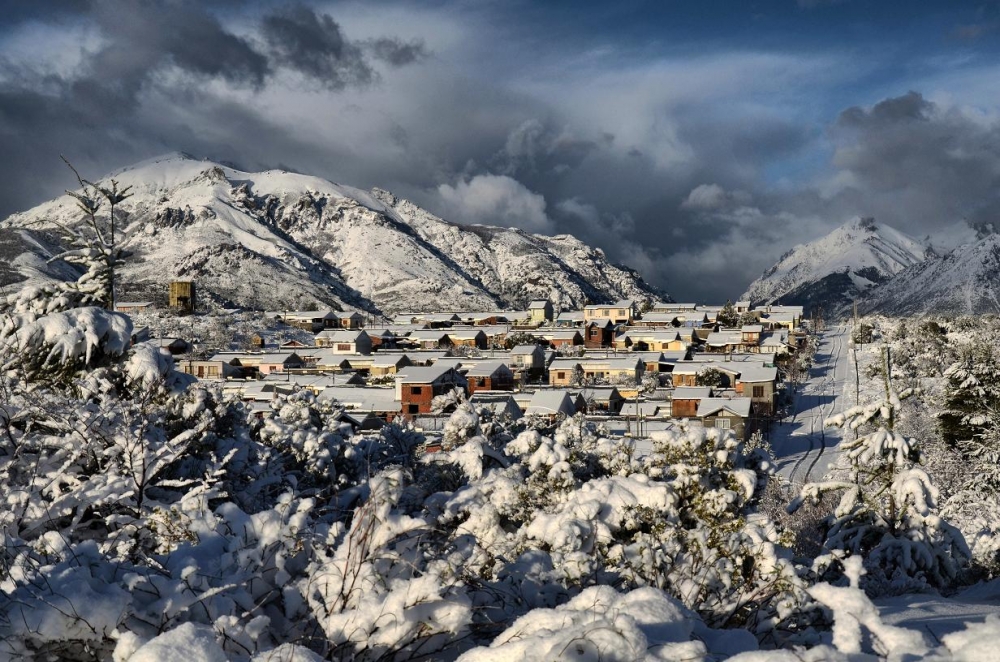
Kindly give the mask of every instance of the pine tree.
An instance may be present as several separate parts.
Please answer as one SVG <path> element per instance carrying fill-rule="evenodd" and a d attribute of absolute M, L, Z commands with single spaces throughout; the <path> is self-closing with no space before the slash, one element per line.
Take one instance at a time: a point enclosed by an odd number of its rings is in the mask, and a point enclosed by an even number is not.
<path fill-rule="evenodd" d="M 989 412 L 1000 409 L 1000 391 L 996 386 L 1000 381 L 1000 368 L 991 348 L 983 343 L 968 348 L 959 360 L 948 368 L 944 375 L 948 382 L 948 388 L 943 410 L 938 416 L 939 426 L 943 440 L 953 447 L 970 443 L 975 444 L 984 437 L 991 422 Z"/>
<path fill-rule="evenodd" d="M 114 310 L 116 298 L 116 268 L 121 264 L 124 253 L 119 243 L 116 213 L 116 207 L 131 196 L 131 185 L 120 189 L 117 181 L 112 179 L 109 186 L 102 186 L 83 179 L 69 161 L 62 158 L 73 172 L 80 186 L 80 191 L 67 191 L 77 202 L 78 207 L 84 216 L 84 224 L 72 226 L 59 224 L 61 229 L 72 248 L 53 257 L 52 261 L 59 259 L 84 267 L 85 273 L 69 288 L 81 296 L 82 306 L 98 303 L 109 310 Z M 107 218 L 100 213 L 104 204 L 108 207 Z"/>
<path fill-rule="evenodd" d="M 902 400 L 915 394 L 909 389 L 898 394 L 892 389 L 889 356 L 886 350 L 883 372 L 885 394 L 883 400 L 853 407 L 827 420 L 826 424 L 858 431 L 865 427 L 870 431 L 854 439 L 840 442 L 843 456 L 847 460 L 846 479 L 804 485 L 800 495 L 788 506 L 791 513 L 807 501 L 816 503 L 825 492 L 842 492 L 840 503 L 826 522 L 825 547 L 836 556 L 859 555 L 865 558 L 868 590 L 877 594 L 927 582 L 936 586 L 947 586 L 970 557 L 970 551 L 960 531 L 942 519 L 938 513 L 939 492 L 926 472 L 919 467 L 921 456 L 917 440 L 904 438 L 895 428 Z"/>
<path fill-rule="evenodd" d="M 733 328 L 739 323 L 739 317 L 731 300 L 727 300 L 727 302 L 719 312 L 717 316 L 717 321 L 722 327 Z"/>

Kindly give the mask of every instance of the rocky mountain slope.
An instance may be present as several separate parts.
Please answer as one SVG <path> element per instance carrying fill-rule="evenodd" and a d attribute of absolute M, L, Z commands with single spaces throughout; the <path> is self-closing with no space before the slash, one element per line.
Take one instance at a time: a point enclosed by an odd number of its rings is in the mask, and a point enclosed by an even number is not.
<path fill-rule="evenodd" d="M 844 308 L 866 291 L 890 280 L 896 274 L 909 267 L 921 263 L 930 255 L 926 247 L 902 233 L 871 218 L 856 218 L 816 241 L 797 246 L 785 253 L 777 263 L 751 284 L 746 293 L 740 298 L 751 300 L 754 304 L 775 303 L 803 305 L 810 309 L 820 307 L 831 313 Z"/>
<path fill-rule="evenodd" d="M 252 173 L 173 153 L 128 167 L 104 177 L 132 187 L 133 196 L 122 204 L 123 245 L 132 253 L 121 272 L 119 298 L 165 300 L 166 283 L 173 279 L 195 280 L 201 296 L 218 304 L 271 309 L 295 309 L 314 304 L 385 312 L 523 308 L 531 298 L 547 298 L 563 308 L 627 297 L 642 299 L 667 298 L 632 270 L 609 263 L 603 252 L 567 235 L 548 237 L 513 229 L 450 223 L 379 188 L 368 192 L 313 177 L 276 170 Z M 0 225 L 0 249 L 12 254 L 8 271 L 0 275 L 9 282 L 25 279 L 67 276 L 44 261 L 59 248 L 53 241 L 55 224 L 79 223 L 80 215 L 69 195 L 12 216 Z"/>
<path fill-rule="evenodd" d="M 910 315 L 928 313 L 950 315 L 1000 313 L 1000 234 L 987 234 L 948 253 L 911 266 L 880 287 L 872 290 L 859 304 L 861 312 L 878 312 L 891 315 Z"/>

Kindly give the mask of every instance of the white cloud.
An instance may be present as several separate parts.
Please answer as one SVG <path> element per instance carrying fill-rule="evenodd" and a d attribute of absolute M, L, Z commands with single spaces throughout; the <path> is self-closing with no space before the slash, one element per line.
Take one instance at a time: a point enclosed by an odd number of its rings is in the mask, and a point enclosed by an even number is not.
<path fill-rule="evenodd" d="M 437 189 L 443 215 L 450 221 L 462 223 L 476 223 L 517 227 L 530 232 L 551 233 L 554 229 L 554 225 L 546 213 L 546 202 L 543 196 L 533 192 L 513 178 L 503 175 L 484 174 L 476 176 L 468 180 L 459 180 L 456 185 L 442 184 Z"/>

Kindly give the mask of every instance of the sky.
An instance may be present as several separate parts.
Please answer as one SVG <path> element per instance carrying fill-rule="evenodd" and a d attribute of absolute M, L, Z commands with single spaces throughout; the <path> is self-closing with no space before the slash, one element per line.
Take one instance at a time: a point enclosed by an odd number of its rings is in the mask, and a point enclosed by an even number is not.
<path fill-rule="evenodd" d="M 0 218 L 57 196 L 75 183 L 60 154 L 91 178 L 164 152 L 179 151 L 252 170 L 281 167 L 360 187 L 385 188 L 453 222 L 512 226 L 547 234 L 568 233 L 604 250 L 611 260 L 631 267 L 678 300 L 717 301 L 736 297 L 784 252 L 859 216 L 869 216 L 945 250 L 966 225 L 993 222 L 1000 203 L 1000 3 L 849 0 L 547 2 L 446 0 L 419 2 L 237 2 L 233 0 L 0 0 Z"/>

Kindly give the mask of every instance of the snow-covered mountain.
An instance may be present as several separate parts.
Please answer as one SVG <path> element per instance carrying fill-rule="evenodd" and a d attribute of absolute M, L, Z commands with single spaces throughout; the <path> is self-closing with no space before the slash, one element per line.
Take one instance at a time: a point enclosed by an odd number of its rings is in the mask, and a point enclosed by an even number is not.
<path fill-rule="evenodd" d="M 746 293 L 740 298 L 756 303 L 781 303 L 805 306 L 809 309 L 820 305 L 830 313 L 848 304 L 862 293 L 885 282 L 904 269 L 924 261 L 929 255 L 927 247 L 898 231 L 871 218 L 855 218 L 824 237 L 806 244 L 798 245 L 783 255 L 777 263 L 751 284 Z"/>
<path fill-rule="evenodd" d="M 877 312 L 893 315 L 910 315 L 926 313 L 950 315 L 1000 313 L 1000 234 L 979 235 L 977 240 L 963 245 L 942 256 L 936 256 L 903 270 L 888 282 L 867 294 L 859 304 L 859 309 L 865 312 Z"/>
<path fill-rule="evenodd" d="M 312 303 L 393 312 L 404 310 L 475 310 L 522 307 L 532 298 L 547 298 L 564 308 L 627 297 L 642 299 L 667 297 L 630 269 L 610 264 L 603 253 L 568 235 L 549 237 L 514 229 L 450 223 L 383 190 L 363 191 L 319 178 L 277 170 L 250 173 L 175 153 L 139 163 L 106 176 L 102 183 L 114 179 L 122 186 L 132 186 L 133 196 L 121 205 L 126 248 L 132 253 L 121 273 L 119 298 L 164 300 L 167 282 L 173 279 L 195 280 L 200 295 L 221 303 L 272 309 L 300 308 Z M 17 256 L 22 269 L 10 261 L 16 273 L 0 274 L 8 281 L 57 275 L 40 267 L 57 248 L 52 243 L 54 223 L 78 223 L 81 215 L 68 195 L 11 216 L 0 225 L 0 250 Z"/>

